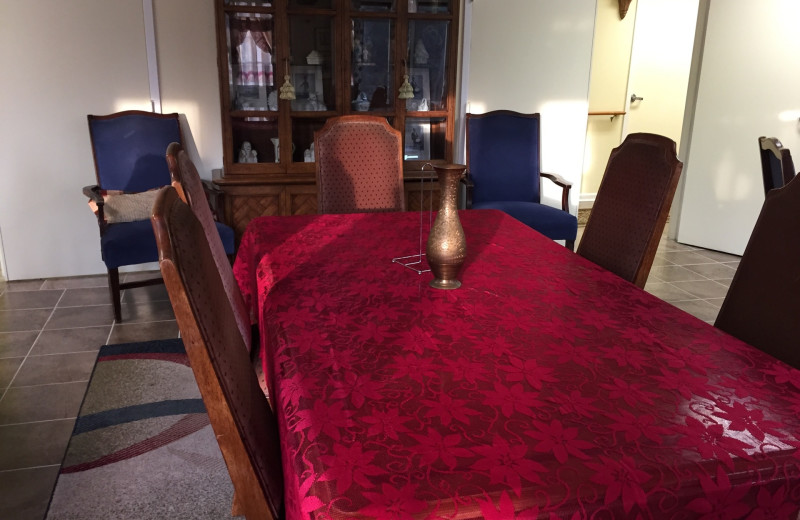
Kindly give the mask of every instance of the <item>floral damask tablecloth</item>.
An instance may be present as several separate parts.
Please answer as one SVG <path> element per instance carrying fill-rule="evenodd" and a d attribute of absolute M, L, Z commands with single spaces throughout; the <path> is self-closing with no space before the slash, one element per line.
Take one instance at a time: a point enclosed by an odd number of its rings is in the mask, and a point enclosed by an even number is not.
<path fill-rule="evenodd" d="M 244 295 L 260 325 L 265 365 L 280 426 L 288 518 L 738 518 L 761 519 L 797 518 L 800 499 L 800 373 L 611 274 L 499 212 L 475 210 L 460 213 L 469 251 L 458 291 L 430 289 L 431 273 L 419 274 L 390 261 L 419 251 L 420 214 L 414 213 L 265 217 L 253 220 L 244 235 L 234 269 Z"/>

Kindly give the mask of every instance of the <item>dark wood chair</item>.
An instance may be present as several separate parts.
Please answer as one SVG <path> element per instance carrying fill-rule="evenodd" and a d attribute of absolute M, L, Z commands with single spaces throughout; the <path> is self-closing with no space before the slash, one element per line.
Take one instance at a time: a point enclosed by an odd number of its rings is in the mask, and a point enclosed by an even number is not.
<path fill-rule="evenodd" d="M 284 517 L 283 492 L 283 477 L 276 417 L 260 387 L 238 327 L 236 317 L 227 295 L 203 227 L 189 206 L 180 200 L 176 190 L 170 186 L 160 192 L 153 209 L 152 224 L 155 233 L 160 258 L 159 263 L 186 350 L 215 434 L 234 486 L 233 515 L 244 515 L 249 519 L 275 519 Z"/>
<path fill-rule="evenodd" d="M 399 131 L 391 127 L 383 117 L 354 115 L 329 118 L 322 129 L 315 133 L 315 153 L 318 213 L 343 213 L 389 211 L 405 211 L 402 159 L 402 138 Z"/>
<path fill-rule="evenodd" d="M 181 199 L 188 204 L 202 225 L 231 305 L 234 310 L 237 323 L 249 353 L 252 348 L 252 330 L 250 317 L 231 267 L 231 259 L 234 254 L 234 232 L 231 228 L 215 220 L 207 199 L 207 192 L 194 164 L 188 154 L 179 143 L 171 143 L 166 152 L 166 158 L 172 180 L 172 184 Z"/>
<path fill-rule="evenodd" d="M 795 177 L 783 187 L 769 191 L 715 323 L 716 327 L 765 352 L 795 367 L 800 369 L 800 276 L 800 242 L 796 239 L 800 234 L 800 182 Z"/>
<path fill-rule="evenodd" d="M 645 133 L 635 133 L 627 136 L 621 145 L 612 150 L 593 206 L 576 253 L 640 287 L 645 286 L 667 218 L 683 164 L 677 159 L 675 142 L 664 136 Z"/>
<path fill-rule="evenodd" d="M 541 172 L 540 147 L 540 117 L 539 113 L 525 114 L 507 110 L 498 110 L 479 114 L 466 114 L 466 148 L 467 174 L 464 180 L 466 187 L 466 209 L 499 209 L 553 240 L 564 240 L 566 247 L 573 251 L 578 227 L 577 217 L 569 213 L 569 192 L 572 185 L 556 174 Z M 541 177 L 547 178 L 562 189 L 561 208 L 557 208 L 541 203 Z"/>
<path fill-rule="evenodd" d="M 87 116 L 95 168 L 97 185 L 83 187 L 83 192 L 95 207 L 99 226 L 101 255 L 107 269 L 112 304 L 115 318 L 118 322 L 122 320 L 120 299 L 122 290 L 163 283 L 160 276 L 120 283 L 119 267 L 155 262 L 159 259 L 156 245 L 149 219 L 150 211 L 157 189 L 170 184 L 170 176 L 164 154 L 170 142 L 182 142 L 178 113 L 160 114 L 141 111 L 125 111 L 103 116 L 91 115 Z"/>
<path fill-rule="evenodd" d="M 796 173 L 790 151 L 783 147 L 782 143 L 775 137 L 770 138 L 762 136 L 758 138 L 763 181 L 765 194 L 771 190 L 783 187 L 788 182 L 795 177 Z"/>

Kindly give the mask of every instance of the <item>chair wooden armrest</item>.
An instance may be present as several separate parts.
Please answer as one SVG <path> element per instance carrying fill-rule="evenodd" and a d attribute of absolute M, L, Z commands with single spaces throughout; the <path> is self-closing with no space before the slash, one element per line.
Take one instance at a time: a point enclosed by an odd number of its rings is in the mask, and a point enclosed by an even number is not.
<path fill-rule="evenodd" d="M 83 186 L 83 194 L 89 198 L 96 205 L 97 209 L 96 214 L 100 228 L 101 236 L 107 225 L 104 214 L 104 200 L 100 192 L 101 188 L 97 185 Z"/>
<path fill-rule="evenodd" d="M 541 172 L 540 176 L 546 178 L 550 180 L 558 186 L 562 188 L 562 210 L 568 212 L 569 212 L 569 192 L 572 186 L 572 184 L 560 176 L 556 174 L 552 173 Z"/>
<path fill-rule="evenodd" d="M 96 185 L 87 186 L 83 187 L 83 194 L 93 201 L 99 205 L 105 204 L 103 198 L 100 194 L 100 187 Z"/>
<path fill-rule="evenodd" d="M 225 193 L 212 181 L 203 179 L 202 181 L 205 194 L 215 221 L 227 224 L 224 219 L 222 213 L 224 206 L 224 201 Z"/>
<path fill-rule="evenodd" d="M 465 197 L 465 208 L 470 210 L 472 206 L 472 202 L 474 187 L 474 183 L 470 177 L 468 170 L 461 178 L 460 182 L 464 184 L 466 188 Z"/>

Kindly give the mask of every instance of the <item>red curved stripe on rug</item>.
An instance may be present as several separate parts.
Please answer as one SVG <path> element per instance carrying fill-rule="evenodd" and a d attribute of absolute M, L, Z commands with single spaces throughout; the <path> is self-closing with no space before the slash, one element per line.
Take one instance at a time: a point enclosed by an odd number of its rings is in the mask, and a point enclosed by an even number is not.
<path fill-rule="evenodd" d="M 93 461 L 62 468 L 62 474 L 79 472 L 129 459 L 164 446 L 198 431 L 210 423 L 207 414 L 190 414 L 185 416 L 170 427 L 156 435 L 118 451 L 111 453 Z"/>
<path fill-rule="evenodd" d="M 111 355 L 99 357 L 98 362 L 129 359 L 146 359 L 168 361 L 184 365 L 189 366 L 188 356 L 184 353 L 153 353 L 145 352 L 143 353 L 135 353 Z"/>

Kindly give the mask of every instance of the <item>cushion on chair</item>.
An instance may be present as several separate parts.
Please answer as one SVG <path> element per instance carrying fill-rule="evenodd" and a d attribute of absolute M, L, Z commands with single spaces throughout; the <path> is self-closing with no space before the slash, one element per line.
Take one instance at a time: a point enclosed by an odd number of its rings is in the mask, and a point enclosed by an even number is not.
<path fill-rule="evenodd" d="M 129 222 L 139 220 L 149 220 L 151 216 L 153 204 L 158 193 L 158 188 L 138 193 L 129 193 L 117 190 L 99 190 L 99 193 L 102 197 L 104 201 L 103 208 L 103 218 L 106 223 L 112 223 Z M 88 203 L 92 211 L 97 214 L 98 208 L 94 201 L 90 200 Z"/>
<path fill-rule="evenodd" d="M 109 270 L 122 266 L 158 261 L 158 252 L 151 222 L 150 219 L 108 225 L 105 232 L 101 238 L 101 248 L 102 258 Z"/>
<path fill-rule="evenodd" d="M 497 209 L 506 213 L 553 240 L 575 240 L 577 233 L 577 217 L 562 210 L 544 204 L 515 201 L 495 201 L 473 204 L 472 209 Z"/>
<path fill-rule="evenodd" d="M 214 222 L 215 224 L 221 240 L 226 254 L 228 255 L 232 255 L 235 253 L 234 238 L 234 232 L 231 227 L 219 222 Z"/>

